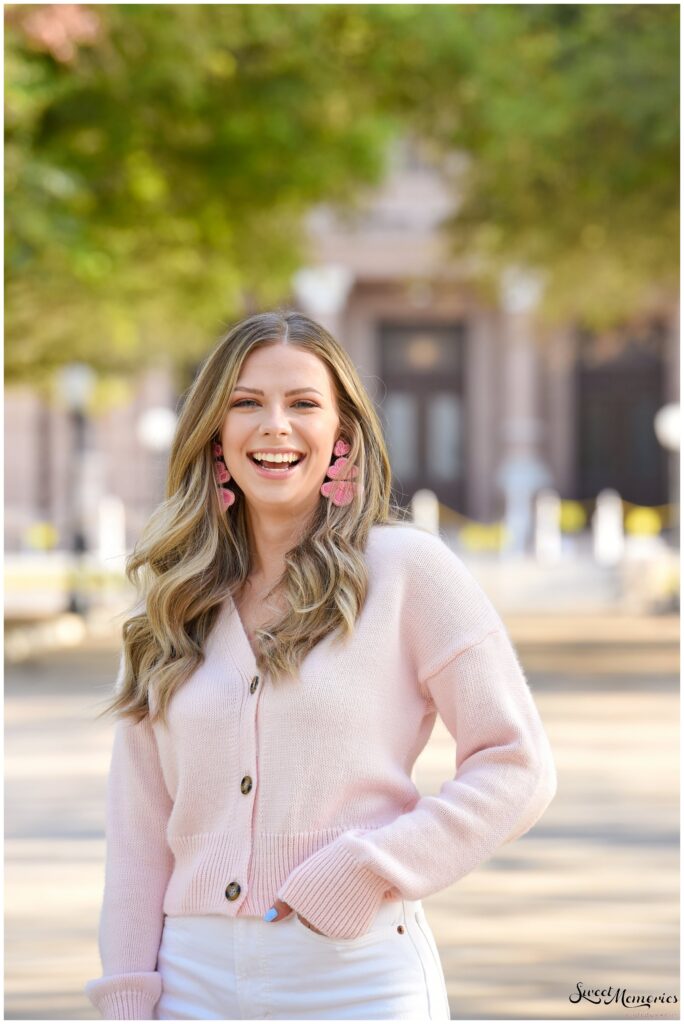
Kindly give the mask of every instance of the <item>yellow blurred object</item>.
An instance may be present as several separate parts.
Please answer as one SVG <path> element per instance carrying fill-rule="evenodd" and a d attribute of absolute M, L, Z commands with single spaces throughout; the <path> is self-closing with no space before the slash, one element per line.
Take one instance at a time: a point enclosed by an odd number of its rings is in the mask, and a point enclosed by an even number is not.
<path fill-rule="evenodd" d="M 502 523 L 483 524 L 472 521 L 462 527 L 458 535 L 459 542 L 467 549 L 473 551 L 500 550 L 504 535 L 504 527 Z"/>
<path fill-rule="evenodd" d="M 654 507 L 646 507 L 634 506 L 625 514 L 625 529 L 626 533 L 634 535 L 655 535 L 661 532 L 662 526 L 662 521 L 659 513 Z"/>
<path fill-rule="evenodd" d="M 41 521 L 33 523 L 25 529 L 23 536 L 25 544 L 31 548 L 42 551 L 51 549 L 55 547 L 57 543 L 59 534 L 56 528 L 52 523 L 45 521 Z"/>
<path fill-rule="evenodd" d="M 568 499 L 560 501 L 560 528 L 563 533 L 573 533 L 581 531 L 585 526 L 587 522 L 587 516 L 585 510 L 580 502 Z"/>
<path fill-rule="evenodd" d="M 99 375 L 94 385 L 88 409 L 89 413 L 94 416 L 101 416 L 113 410 L 122 409 L 131 403 L 134 397 L 134 389 L 131 381 L 121 375 L 113 374 Z"/>
<path fill-rule="evenodd" d="M 657 534 L 671 524 L 678 507 L 671 503 L 654 506 L 640 506 L 622 499 L 625 527 L 628 532 L 636 534 Z M 459 529 L 462 536 L 467 529 L 468 546 L 472 543 L 473 551 L 482 544 L 486 547 L 497 546 L 503 539 L 505 531 L 503 522 L 486 524 L 473 519 L 439 502 L 440 520 Z M 596 498 L 589 499 L 561 499 L 560 504 L 560 530 L 565 533 L 577 533 L 588 527 L 589 519 L 596 509 Z M 496 545 L 492 544 L 487 531 L 502 531 Z M 470 527 L 478 528 L 487 532 L 481 536 L 478 530 L 471 534 Z"/>

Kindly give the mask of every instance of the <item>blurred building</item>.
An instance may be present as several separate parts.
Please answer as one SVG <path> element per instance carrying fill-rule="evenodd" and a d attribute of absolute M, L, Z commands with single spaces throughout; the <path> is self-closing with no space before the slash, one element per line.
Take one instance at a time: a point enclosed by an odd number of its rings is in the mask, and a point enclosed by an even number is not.
<path fill-rule="evenodd" d="M 666 402 L 678 402 L 679 307 L 675 300 L 629 330 L 597 337 L 582 334 L 571 324 L 542 336 L 534 322 L 534 301 L 524 283 L 512 283 L 495 307 L 478 301 L 464 282 L 464 271 L 449 256 L 438 225 L 453 210 L 453 190 L 444 171 L 438 172 L 407 143 L 396 146 L 386 182 L 355 214 L 341 216 L 321 206 L 308 219 L 313 264 L 298 275 L 287 301 L 325 323 L 348 349 L 375 401 L 386 432 L 395 478 L 395 498 L 406 505 L 419 487 L 433 489 L 442 504 L 480 522 L 501 518 L 506 481 L 522 474 L 534 488 L 547 482 L 564 498 L 593 499 L 602 488 L 614 487 L 625 500 L 642 505 L 664 505 L 670 500 L 667 455 L 654 435 L 654 415 Z M 68 413 L 45 407 L 30 389 L 8 390 L 5 403 L 5 523 L 7 552 L 25 551 L 30 524 L 49 521 L 56 525 L 58 547 L 69 548 L 69 511 L 73 485 L 68 469 L 70 446 Z M 91 549 L 97 548 L 101 497 L 116 494 L 124 504 L 126 546 L 129 551 L 149 513 L 162 496 L 166 457 L 144 449 L 137 437 L 138 417 L 151 405 L 177 406 L 170 374 L 161 370 L 141 376 L 133 403 L 89 422 L 82 495 L 88 508 L 85 537 Z"/>
<path fill-rule="evenodd" d="M 408 497 L 422 486 L 434 490 L 442 503 L 474 519 L 491 522 L 502 514 L 501 478 L 507 467 L 523 463 L 567 498 L 593 499 L 602 488 L 612 487 L 634 504 L 661 505 L 669 501 L 667 454 L 657 440 L 653 424 L 655 414 L 664 403 L 678 401 L 679 306 L 673 303 L 629 330 L 597 337 L 581 333 L 571 324 L 552 332 L 540 333 L 533 320 L 534 300 L 527 301 L 524 285 L 504 290 L 498 307 L 482 305 L 463 283 L 463 273 L 449 256 L 438 225 L 453 209 L 453 187 L 407 144 L 396 151 L 394 171 L 368 209 L 344 223 L 324 208 L 310 216 L 310 231 L 319 265 L 346 268 L 346 289 L 340 288 L 339 307 L 329 309 L 328 319 L 362 371 L 382 415 L 398 488 Z"/>

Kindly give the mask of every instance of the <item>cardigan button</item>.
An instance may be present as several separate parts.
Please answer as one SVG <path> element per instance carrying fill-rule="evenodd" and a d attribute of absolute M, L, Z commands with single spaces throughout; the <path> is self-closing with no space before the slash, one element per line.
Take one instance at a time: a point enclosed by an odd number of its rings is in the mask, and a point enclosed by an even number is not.
<path fill-rule="evenodd" d="M 250 693 L 253 694 L 258 686 L 259 681 L 259 677 L 257 674 L 252 680 L 250 686 Z"/>
<path fill-rule="evenodd" d="M 229 901 L 233 901 L 239 897 L 241 890 L 240 885 L 236 882 L 231 882 L 226 888 L 225 893 L 226 897 Z"/>
<path fill-rule="evenodd" d="M 252 778 L 247 774 L 241 781 L 241 792 L 244 794 L 248 794 L 252 788 Z"/>

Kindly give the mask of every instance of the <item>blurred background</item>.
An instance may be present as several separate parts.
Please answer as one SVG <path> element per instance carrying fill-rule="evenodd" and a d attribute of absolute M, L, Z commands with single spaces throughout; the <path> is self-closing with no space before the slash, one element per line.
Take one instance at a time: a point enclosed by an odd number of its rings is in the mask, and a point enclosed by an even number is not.
<path fill-rule="evenodd" d="M 162 492 L 180 398 L 218 338 L 240 317 L 282 304 L 300 309 L 332 330 L 358 366 L 385 428 L 393 468 L 394 498 L 457 550 L 498 607 L 515 642 L 556 753 L 560 792 L 537 828 L 451 888 L 424 901 L 443 958 L 454 1019 L 595 1017 L 595 1005 L 570 999 L 580 986 L 662 997 L 656 1015 L 678 1019 L 679 329 L 679 9 L 678 5 L 6 4 L 5 19 L 5 517 L 6 1019 L 88 1019 L 93 1011 L 80 989 L 98 970 L 96 935 L 104 860 L 104 798 L 113 723 L 92 720 L 114 682 L 122 620 L 134 596 L 123 574 L 125 560 Z M 435 791 L 454 771 L 453 740 L 439 722 L 414 774 L 421 792 Z M 624 1018 L 620 1002 L 601 1007 L 601 1016 Z"/>

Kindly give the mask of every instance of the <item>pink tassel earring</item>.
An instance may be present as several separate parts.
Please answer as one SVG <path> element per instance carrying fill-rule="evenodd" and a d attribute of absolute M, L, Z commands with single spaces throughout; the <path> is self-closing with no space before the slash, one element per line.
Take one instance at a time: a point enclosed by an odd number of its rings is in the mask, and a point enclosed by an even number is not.
<path fill-rule="evenodd" d="M 214 458 L 214 474 L 220 496 L 222 500 L 224 510 L 234 504 L 236 498 L 235 494 L 231 489 L 227 487 L 227 483 L 231 478 L 230 474 L 225 464 L 222 446 L 219 442 L 212 441 L 212 447 Z"/>
<path fill-rule="evenodd" d="M 358 468 L 352 464 L 345 457 L 351 449 L 350 445 L 340 437 L 336 442 L 333 451 L 336 458 L 335 462 L 331 464 L 326 472 L 327 476 L 333 478 L 321 485 L 321 494 L 328 498 L 337 506 L 344 506 L 350 504 L 358 490 L 358 484 L 352 482 L 353 478 L 358 477 Z"/>

